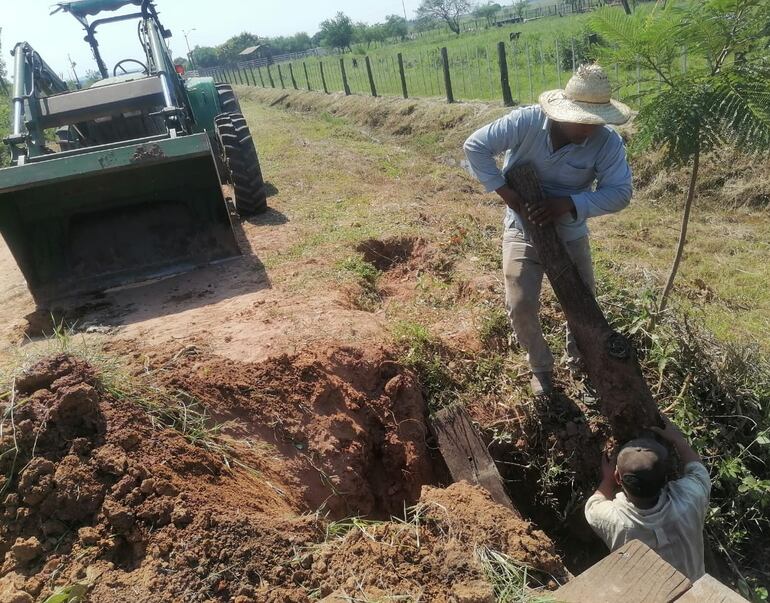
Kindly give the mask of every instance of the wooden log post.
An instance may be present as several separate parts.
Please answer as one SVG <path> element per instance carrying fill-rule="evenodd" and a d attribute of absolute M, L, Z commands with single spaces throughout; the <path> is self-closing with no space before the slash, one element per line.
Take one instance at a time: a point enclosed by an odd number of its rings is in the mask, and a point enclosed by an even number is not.
<path fill-rule="evenodd" d="M 283 89 L 285 89 L 285 84 L 281 67 L 280 63 L 276 65 L 278 72 L 279 78 L 282 90 Z"/>
<path fill-rule="evenodd" d="M 612 329 L 588 286 L 584 283 L 558 235 L 554 225 L 538 226 L 527 224 L 527 231 L 537 251 L 553 289 L 561 305 L 582 357 L 591 383 L 600 398 L 602 412 L 609 420 L 613 435 L 619 445 L 639 435 L 646 426 L 662 425 L 658 409 L 643 375 L 634 349 L 628 339 Z M 505 175 L 508 186 L 515 190 L 525 203 L 536 205 L 544 203 L 544 196 L 537 173 L 529 164 L 511 168 Z"/>
<path fill-rule="evenodd" d="M 501 41 L 498 44 L 498 54 L 501 86 L 504 106 L 508 107 L 514 105 L 513 99 L 510 86 L 508 74 L 508 69 L 506 57 L 505 43 Z"/>
<path fill-rule="evenodd" d="M 288 64 L 290 76 L 291 84 L 292 82 L 292 87 L 296 90 L 298 90 L 298 88 L 293 69 L 293 65 L 290 61 Z"/>
<path fill-rule="evenodd" d="M 329 94 L 328 86 L 327 85 L 324 70 L 324 66 L 322 61 L 319 61 L 320 74 L 322 85 L 324 92 L 324 93 Z"/>
<path fill-rule="evenodd" d="M 445 87 L 447 102 L 451 104 L 454 103 L 454 99 L 452 87 L 450 70 L 448 56 L 448 52 L 446 47 L 441 47 L 441 55 Z"/>
<path fill-rule="evenodd" d="M 377 92 L 374 79 L 371 63 L 369 56 L 367 55 L 365 58 L 365 64 L 371 93 L 372 97 L 377 97 Z"/>
<path fill-rule="evenodd" d="M 267 64 L 266 67 L 269 82 L 271 87 L 274 88 L 276 87 L 270 66 L 270 64 Z"/>
<path fill-rule="evenodd" d="M 265 87 L 265 83 L 262 71 L 260 66 L 258 64 L 257 69 L 260 80 L 261 85 L 264 89 Z"/>
<path fill-rule="evenodd" d="M 406 81 L 403 57 L 402 53 L 398 53 L 397 58 L 398 62 L 398 66 L 400 77 L 403 98 L 406 99 L 408 98 L 407 82 Z"/>
<path fill-rule="evenodd" d="M 439 448 L 454 481 L 464 481 L 485 488 L 494 501 L 510 509 L 518 517 L 522 517 L 508 495 L 502 478 L 481 436 L 474 426 L 469 415 L 461 405 L 441 410 L 434 415 L 431 424 L 437 440 Z"/>
<path fill-rule="evenodd" d="M 306 79 L 306 82 L 307 90 L 310 91 L 312 90 L 310 82 L 309 77 L 307 66 L 305 62 L 303 61 L 302 65 L 303 65 L 304 74 Z"/>
<path fill-rule="evenodd" d="M 250 82 L 249 75 L 249 71 L 244 67 L 240 69 L 243 71 L 246 85 L 249 86 L 253 84 Z M 256 85 L 255 82 L 253 85 Z"/>
<path fill-rule="evenodd" d="M 348 82 L 347 75 L 344 62 L 344 57 L 340 57 L 340 68 L 343 85 L 343 88 L 346 96 L 351 94 L 350 88 Z"/>

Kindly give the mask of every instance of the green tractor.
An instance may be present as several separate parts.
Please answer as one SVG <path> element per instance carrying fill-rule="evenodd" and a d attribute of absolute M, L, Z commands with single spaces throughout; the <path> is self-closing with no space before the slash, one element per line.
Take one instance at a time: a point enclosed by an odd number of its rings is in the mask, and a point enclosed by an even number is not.
<path fill-rule="evenodd" d="M 231 183 L 237 213 L 244 218 L 267 210 L 265 187 L 254 143 L 232 87 L 204 77 L 185 79 L 173 63 L 166 41 L 172 34 L 162 26 L 153 0 L 81 0 L 58 3 L 56 11 L 69 12 L 84 26 L 101 78 L 87 88 L 71 90 L 26 42 L 14 46 L 11 135 L 3 141 L 10 147 L 12 166 L 0 170 L 0 231 L 19 265 L 37 305 L 44 308 L 55 301 L 179 273 L 240 255 L 222 185 Z M 101 26 L 128 20 L 137 20 L 141 59 L 122 59 L 109 71 L 100 52 L 95 31 Z M 89 17 L 131 5 L 132 11 L 89 21 Z"/>

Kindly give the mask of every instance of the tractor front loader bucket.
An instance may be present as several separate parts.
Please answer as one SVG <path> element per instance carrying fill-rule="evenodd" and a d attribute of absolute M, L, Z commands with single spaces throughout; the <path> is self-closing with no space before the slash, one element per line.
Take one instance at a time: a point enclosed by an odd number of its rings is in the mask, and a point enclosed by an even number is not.
<path fill-rule="evenodd" d="M 94 148 L 88 151 L 64 152 L 34 159 L 26 164 L 0 170 L 0 231 L 17 262 L 38 305 L 44 307 L 52 301 L 182 272 L 240 254 L 221 187 L 208 136 L 204 133 L 175 138 L 152 138 Z"/>

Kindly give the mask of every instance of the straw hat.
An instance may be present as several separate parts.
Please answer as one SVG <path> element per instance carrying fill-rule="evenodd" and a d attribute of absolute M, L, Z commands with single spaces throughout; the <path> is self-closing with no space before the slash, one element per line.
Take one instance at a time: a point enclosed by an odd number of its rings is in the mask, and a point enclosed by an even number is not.
<path fill-rule="evenodd" d="M 611 86 L 605 71 L 597 64 L 581 65 L 569 81 L 565 89 L 550 90 L 540 94 L 539 103 L 546 115 L 554 121 L 583 124 L 612 124 L 617 125 L 625 123 L 630 119 L 631 109 L 626 105 L 611 98 Z"/>

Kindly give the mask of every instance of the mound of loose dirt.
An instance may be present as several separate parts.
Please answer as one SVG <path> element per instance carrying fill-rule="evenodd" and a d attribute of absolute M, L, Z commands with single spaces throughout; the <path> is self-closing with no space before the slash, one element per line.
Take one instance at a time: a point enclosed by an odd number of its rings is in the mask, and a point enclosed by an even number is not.
<path fill-rule="evenodd" d="M 30 601 L 47 597 L 57 588 L 80 583 L 94 584 L 90 601 L 156 601 L 168 595 L 190 601 L 207 600 L 216 593 L 231 596 L 262 579 L 279 579 L 281 568 L 291 560 L 293 547 L 313 540 L 320 533 L 314 521 L 291 514 L 292 505 L 261 482 L 229 470 L 219 457 L 191 444 L 176 432 L 155 430 L 148 416 L 134 404 L 114 399 L 101 391 L 91 366 L 65 355 L 42 361 L 16 383 L 16 402 L 13 422 L 3 427 L 1 472 L 9 477 L 3 484 L 4 519 L 0 528 L 0 554 L 4 555 L 0 581 L 0 600 Z M 261 509 L 270 509 L 272 516 L 259 514 Z"/>
<path fill-rule="evenodd" d="M 416 517 L 407 522 L 367 525 L 352 529 L 342 540 L 328 546 L 316 556 L 311 568 L 322 594 L 327 594 L 335 584 L 344 584 L 343 588 L 335 593 L 339 598 L 361 596 L 375 597 L 384 593 L 433 602 L 466 600 L 473 601 L 495 601 L 476 552 L 482 546 L 507 554 L 514 560 L 536 571 L 546 581 L 564 578 L 565 570 L 550 540 L 528 522 L 519 519 L 509 510 L 493 501 L 484 490 L 466 483 L 457 483 L 445 489 L 426 486 L 423 490 Z M 471 591 L 476 598 L 468 598 Z"/>
<path fill-rule="evenodd" d="M 441 482 L 445 469 L 430 453 L 426 440 L 425 405 L 413 376 L 380 351 L 342 349 L 315 356 L 283 357 L 257 365 L 191 356 L 170 361 L 161 354 L 150 362 L 163 363 L 167 385 L 195 395 L 226 431 L 229 448 L 196 446 L 176 431 L 159 427 L 160 414 L 149 415 L 144 402 L 109 394 L 90 365 L 66 354 L 42 361 L 17 380 L 12 395 L 13 417 L 2 425 L 3 521 L 0 527 L 0 601 L 39 602 L 65 586 L 85 590 L 90 601 L 223 601 L 310 602 L 312 593 L 373 592 L 420 595 L 431 601 L 458 601 L 458 593 L 490 593 L 474 548 L 488 546 L 549 575 L 561 576 L 564 570 L 549 539 L 471 486 L 456 484 L 445 490 L 423 485 Z M 409 522 L 385 521 L 334 539 L 330 518 L 360 514 L 387 519 L 418 502 Z"/>

